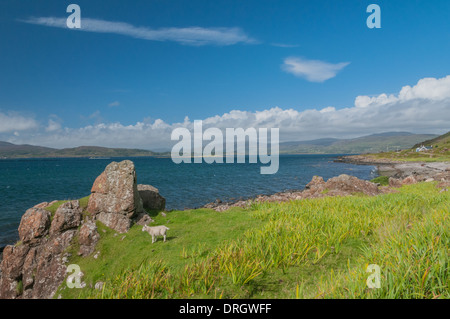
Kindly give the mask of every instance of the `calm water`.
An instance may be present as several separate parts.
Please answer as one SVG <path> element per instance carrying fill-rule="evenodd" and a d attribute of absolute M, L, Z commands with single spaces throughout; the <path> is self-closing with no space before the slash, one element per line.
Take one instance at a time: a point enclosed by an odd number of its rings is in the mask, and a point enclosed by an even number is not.
<path fill-rule="evenodd" d="M 260 194 L 268 194 L 293 189 L 303 189 L 314 175 L 323 176 L 325 180 L 343 173 L 356 176 L 362 179 L 371 179 L 376 175 L 374 166 L 361 166 L 332 162 L 336 155 L 288 155 L 280 157 L 280 167 L 278 173 L 273 175 L 260 175 L 261 164 L 174 164 L 170 158 L 130 158 L 135 164 L 139 184 L 150 184 L 158 188 L 167 201 L 166 209 L 174 209 L 195 208 L 218 199 L 231 200 L 250 197 Z M 122 161 L 125 157 L 112 159 L 38 159 L 16 160 L 0 160 L 0 247 L 18 240 L 17 230 L 22 214 L 29 208 L 40 202 L 67 199 L 76 199 L 89 195 L 91 187 L 95 179 L 111 161 Z"/>

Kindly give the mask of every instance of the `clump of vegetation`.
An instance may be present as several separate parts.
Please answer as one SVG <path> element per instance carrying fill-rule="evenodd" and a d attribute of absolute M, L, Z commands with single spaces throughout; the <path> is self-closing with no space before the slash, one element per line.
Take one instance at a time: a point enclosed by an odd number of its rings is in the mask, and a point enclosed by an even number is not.
<path fill-rule="evenodd" d="M 379 176 L 379 177 L 372 179 L 371 182 L 380 184 L 382 186 L 388 186 L 389 184 L 389 177 L 387 176 Z"/>
<path fill-rule="evenodd" d="M 58 208 L 63 204 L 69 201 L 67 200 L 61 200 L 63 201 L 58 201 L 51 205 L 45 208 L 45 210 L 49 211 L 51 214 L 51 220 L 53 220 L 53 218 Z"/>
<path fill-rule="evenodd" d="M 23 281 L 21 280 L 20 279 L 16 287 L 16 291 L 17 295 L 21 295 L 23 292 Z"/>
<path fill-rule="evenodd" d="M 167 217 L 155 216 L 156 224 L 169 224 L 168 241 L 151 244 L 151 238 L 135 226 L 124 237 L 99 224 L 100 241 L 97 248 L 100 252 L 100 258 L 72 256 L 71 263 L 78 263 L 85 274 L 86 289 L 71 289 L 61 287 L 60 292 L 64 298 L 314 298 L 450 298 L 449 250 L 450 244 L 449 214 L 450 208 L 450 196 L 447 191 L 440 193 L 432 182 L 401 187 L 400 192 L 372 197 L 364 196 L 332 197 L 277 203 L 256 203 L 246 210 L 237 208 L 221 213 L 206 209 L 170 212 Z M 366 268 L 368 264 L 378 264 L 381 270 L 381 289 L 368 289 Z M 106 282 L 101 292 L 89 287 L 98 281 Z"/>

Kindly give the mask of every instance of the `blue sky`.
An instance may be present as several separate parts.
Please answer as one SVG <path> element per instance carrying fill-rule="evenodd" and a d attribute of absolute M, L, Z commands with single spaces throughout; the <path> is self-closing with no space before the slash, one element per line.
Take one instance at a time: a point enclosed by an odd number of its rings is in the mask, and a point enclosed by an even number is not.
<path fill-rule="evenodd" d="M 2 0 L 0 6 L 0 139 L 18 143 L 28 143 L 59 147 L 85 145 L 161 147 L 175 125 L 190 125 L 196 119 L 208 119 L 215 126 L 235 124 L 259 126 L 263 125 L 288 127 L 282 134 L 285 140 L 303 140 L 320 137 L 349 137 L 381 132 L 402 130 L 435 133 L 447 132 L 450 118 L 450 58 L 450 2 L 446 0 L 420 1 L 345 0 L 283 1 L 196 1 L 116 1 L 77 0 L 67 1 L 24 1 Z M 57 23 L 67 18 L 66 8 L 71 2 L 81 6 L 81 22 L 86 32 L 66 28 Z M 381 29 L 368 29 L 366 8 L 373 2 L 381 7 Z M 359 96 L 375 99 L 363 105 L 367 113 L 362 113 L 354 101 Z M 133 144 L 133 134 L 144 134 L 147 138 Z M 405 85 L 411 87 L 411 95 L 400 94 Z M 421 114 L 425 108 L 441 114 L 427 115 Z M 385 118 L 393 120 L 379 125 L 372 123 Z"/>

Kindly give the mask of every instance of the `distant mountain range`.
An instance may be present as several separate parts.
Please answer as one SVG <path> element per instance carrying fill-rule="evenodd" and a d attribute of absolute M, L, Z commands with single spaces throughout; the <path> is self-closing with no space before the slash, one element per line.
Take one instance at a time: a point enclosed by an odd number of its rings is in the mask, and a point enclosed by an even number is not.
<path fill-rule="evenodd" d="M 160 153 L 146 150 L 136 149 L 112 148 L 89 146 L 82 146 L 74 148 L 57 149 L 45 147 L 29 145 L 17 145 L 6 142 L 0 142 L 0 158 L 49 158 L 72 157 L 124 157 L 147 156 L 166 156 L 170 153 Z"/>
<path fill-rule="evenodd" d="M 288 142 L 280 143 L 280 154 L 340 154 L 345 153 L 350 154 L 373 153 L 384 151 L 390 151 L 400 149 L 408 149 L 412 147 L 416 144 L 426 140 L 432 139 L 437 137 L 437 135 L 431 134 L 415 134 L 407 132 L 384 132 L 386 133 L 374 134 L 352 139 L 343 139 L 327 138 L 307 141 L 293 142 Z"/>
<path fill-rule="evenodd" d="M 437 137 L 437 135 L 429 134 L 416 134 L 405 132 L 387 132 L 351 139 L 347 139 L 325 138 L 313 140 L 296 142 L 288 142 L 280 143 L 280 154 L 350 154 L 373 153 L 384 151 L 390 151 L 400 149 L 408 149 L 427 140 L 431 140 Z M 27 145 L 18 145 L 6 142 L 0 142 L 0 158 L 31 158 L 76 157 L 129 157 L 148 156 L 163 157 L 170 156 L 170 152 L 157 152 L 139 149 L 111 148 L 91 146 L 82 146 L 74 148 L 57 149 L 39 146 Z"/>

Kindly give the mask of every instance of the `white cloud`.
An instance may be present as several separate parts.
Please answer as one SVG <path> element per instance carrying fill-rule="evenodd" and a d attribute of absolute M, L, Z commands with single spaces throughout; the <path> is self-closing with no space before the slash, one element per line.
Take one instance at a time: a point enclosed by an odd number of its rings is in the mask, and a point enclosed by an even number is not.
<path fill-rule="evenodd" d="M 384 93 L 374 97 L 364 96 L 358 96 L 355 100 L 355 107 L 366 107 L 376 105 L 382 105 L 392 103 L 404 102 L 419 99 L 424 99 L 430 101 L 440 101 L 450 98 L 450 75 L 440 79 L 432 78 L 426 78 L 419 80 L 415 86 L 404 86 L 397 96 L 393 94 L 388 95 Z"/>
<path fill-rule="evenodd" d="M 444 133 L 450 130 L 450 85 L 446 85 L 450 77 L 439 79 L 422 79 L 414 87 L 405 87 L 396 94 L 381 94 L 374 98 L 361 96 L 357 98 L 354 106 L 340 109 L 330 106 L 320 109 L 312 109 L 301 111 L 276 107 L 261 111 L 252 112 L 239 110 L 235 110 L 222 114 L 203 119 L 203 130 L 213 126 L 221 129 L 230 128 L 280 128 L 280 141 L 297 141 L 328 137 L 349 138 L 390 131 L 409 131 L 415 133 Z M 62 128 L 58 131 L 50 132 L 43 131 L 31 134 L 25 131 L 18 136 L 8 135 L 8 141 L 20 144 L 24 143 L 54 147 L 71 147 L 83 145 L 93 145 L 115 147 L 154 149 L 169 148 L 173 143 L 170 139 L 172 130 L 178 127 L 183 127 L 193 130 L 193 122 L 187 116 L 183 122 L 169 124 L 160 119 L 142 121 L 132 125 L 124 125 L 120 123 L 101 123 L 80 128 Z M 17 126 L 10 126 L 10 132 L 17 130 Z M 5 123 L 9 121 L 2 122 L 0 112 L 0 123 Z M 367 98 L 369 102 L 360 102 Z"/>
<path fill-rule="evenodd" d="M 293 74 L 298 77 L 302 77 L 311 82 L 323 82 L 336 76 L 338 72 L 351 63 L 345 62 L 341 63 L 333 64 L 317 60 L 307 60 L 302 58 L 296 57 L 289 57 L 284 60 L 284 64 L 282 65 L 282 69 L 287 72 Z"/>
<path fill-rule="evenodd" d="M 117 34 L 145 40 L 160 41 L 173 41 L 181 44 L 197 46 L 206 45 L 217 45 L 221 46 L 232 45 L 239 43 L 256 43 L 256 41 L 244 33 L 241 29 L 236 27 L 232 28 L 223 27 L 219 28 L 187 27 L 183 28 L 165 28 L 153 29 L 146 27 L 137 27 L 127 23 L 88 18 L 81 18 L 81 29 L 70 29 L 89 32 Z M 59 28 L 67 28 L 66 22 L 67 18 L 47 17 L 33 17 L 28 19 L 19 21 L 27 23 Z"/>
<path fill-rule="evenodd" d="M 422 79 L 413 87 L 407 86 L 403 87 L 399 94 L 399 98 L 402 100 L 409 100 L 417 98 L 427 99 L 432 100 L 438 101 L 446 98 L 450 98 L 450 75 L 440 79 L 432 78 L 426 78 Z"/>
<path fill-rule="evenodd" d="M 49 118 L 47 127 L 45 129 L 46 132 L 52 132 L 60 130 L 62 127 L 60 123 L 52 119 L 50 119 Z"/>
<path fill-rule="evenodd" d="M 119 101 L 115 101 L 107 105 L 110 107 L 115 107 L 120 106 L 120 102 Z"/>
<path fill-rule="evenodd" d="M 324 108 L 321 110 L 320 111 L 321 113 L 332 112 L 336 111 L 335 107 L 328 107 Z"/>
<path fill-rule="evenodd" d="M 15 131 L 15 132 L 33 129 L 38 127 L 37 122 L 32 118 L 23 116 L 16 113 L 11 112 L 7 114 L 0 112 L 0 133 L 5 133 Z"/>

